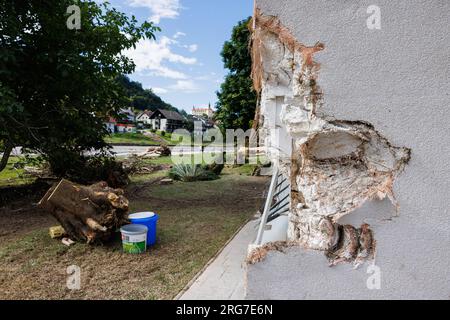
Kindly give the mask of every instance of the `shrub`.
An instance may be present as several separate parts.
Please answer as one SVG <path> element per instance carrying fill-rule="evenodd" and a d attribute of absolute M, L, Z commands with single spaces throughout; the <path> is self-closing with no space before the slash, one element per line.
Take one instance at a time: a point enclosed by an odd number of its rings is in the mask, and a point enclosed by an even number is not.
<path fill-rule="evenodd" d="M 102 155 L 90 157 L 86 163 L 81 172 L 76 172 L 74 175 L 74 180 L 77 180 L 86 184 L 94 183 L 100 181 L 106 181 L 109 186 L 116 188 L 126 186 L 130 182 L 127 171 L 123 168 L 123 164 L 112 157 Z"/>
<path fill-rule="evenodd" d="M 162 137 L 166 136 L 166 132 L 165 131 L 161 131 L 161 136 L 164 136 Z"/>
<path fill-rule="evenodd" d="M 53 175 L 57 177 L 66 178 L 74 182 L 82 184 L 90 184 L 102 181 L 107 181 L 108 185 L 115 188 L 124 186 L 129 183 L 128 175 L 125 171 L 121 163 L 117 161 L 114 157 L 105 153 L 91 156 L 88 156 L 73 152 L 69 153 L 59 152 L 52 153 L 52 158 L 48 160 L 50 164 L 50 169 Z"/>
<path fill-rule="evenodd" d="M 209 171 L 213 173 L 218 176 L 220 175 L 224 168 L 224 164 L 219 164 L 215 162 L 211 163 L 213 164 L 205 165 L 203 168 L 207 171 Z"/>
<path fill-rule="evenodd" d="M 186 182 L 201 181 L 213 180 L 218 179 L 218 175 L 210 171 L 205 170 L 202 166 L 198 165 L 186 164 L 178 164 L 173 167 L 169 172 L 169 177 L 173 179 Z"/>

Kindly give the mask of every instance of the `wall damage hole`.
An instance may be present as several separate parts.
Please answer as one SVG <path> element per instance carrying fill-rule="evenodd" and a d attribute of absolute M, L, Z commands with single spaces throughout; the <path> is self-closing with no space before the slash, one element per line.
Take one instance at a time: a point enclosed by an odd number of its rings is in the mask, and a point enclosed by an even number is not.
<path fill-rule="evenodd" d="M 373 233 L 368 224 L 364 224 L 358 229 L 357 229 L 350 225 L 343 225 L 345 226 L 338 225 L 339 239 L 335 246 L 326 251 L 326 255 L 330 262 L 330 266 L 332 266 L 342 262 L 353 262 L 356 268 L 367 260 L 375 258 L 375 251 L 376 243 L 373 236 Z"/>
<path fill-rule="evenodd" d="M 268 109 L 275 96 L 278 100 L 281 94 L 284 102 L 279 117 L 283 125 L 293 141 L 292 154 L 289 162 L 281 162 L 271 158 L 281 166 L 280 171 L 289 176 L 291 187 L 291 206 L 289 214 L 288 239 L 287 243 L 325 252 L 332 266 L 342 262 L 360 264 L 374 257 L 376 243 L 370 225 L 364 224 L 359 228 L 349 225 L 339 225 L 338 220 L 342 217 L 351 213 L 369 200 L 389 198 L 394 205 L 398 206 L 393 191 L 393 183 L 409 161 L 411 151 L 407 148 L 394 146 L 369 123 L 363 121 L 331 120 L 325 115 L 321 115 L 317 112 L 323 104 L 324 94 L 318 84 L 320 65 L 314 59 L 314 55 L 324 50 L 325 46 L 319 42 L 312 46 L 304 45 L 296 39 L 277 17 L 265 16 L 256 7 L 253 22 L 252 52 L 253 66 L 252 75 L 256 91 L 260 94 L 259 125 L 266 133 L 272 129 L 262 120 L 274 115 Z M 260 261 L 267 255 L 267 251 L 281 249 L 280 244 L 269 244 L 257 250 L 253 261 Z"/>
<path fill-rule="evenodd" d="M 322 160 L 343 157 L 357 152 L 359 147 L 361 146 L 363 142 L 360 138 L 345 132 L 338 132 L 334 133 L 320 133 L 318 134 L 308 142 L 308 149 L 310 153 L 311 158 L 318 160 Z"/>

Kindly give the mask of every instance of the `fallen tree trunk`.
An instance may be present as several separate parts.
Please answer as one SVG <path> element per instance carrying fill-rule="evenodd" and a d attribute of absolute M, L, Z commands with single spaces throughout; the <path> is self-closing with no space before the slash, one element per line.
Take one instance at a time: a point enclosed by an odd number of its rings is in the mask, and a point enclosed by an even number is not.
<path fill-rule="evenodd" d="M 105 242 L 111 239 L 113 235 L 120 226 L 128 223 L 127 217 L 128 211 L 128 201 L 123 195 L 123 190 L 109 188 L 106 182 L 102 182 L 89 186 L 82 186 L 63 179 L 56 185 L 49 189 L 38 205 L 52 214 L 61 224 L 71 239 L 84 242 L 91 243 Z"/>
<path fill-rule="evenodd" d="M 146 158 L 150 158 L 166 156 L 171 156 L 171 150 L 167 145 L 163 144 L 159 145 L 161 146 L 152 147 L 148 148 L 146 152 L 139 154 L 140 157 Z"/>

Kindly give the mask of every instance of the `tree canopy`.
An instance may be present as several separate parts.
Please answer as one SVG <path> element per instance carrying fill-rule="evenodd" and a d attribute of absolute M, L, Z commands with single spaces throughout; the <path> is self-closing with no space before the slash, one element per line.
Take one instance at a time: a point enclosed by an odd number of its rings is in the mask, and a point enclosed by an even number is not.
<path fill-rule="evenodd" d="M 128 102 L 124 89 L 117 80 L 118 75 L 133 73 L 135 65 L 129 58 L 122 54 L 123 50 L 133 48 L 141 38 L 154 38 L 159 28 L 148 22 L 139 24 L 134 16 L 130 17 L 118 11 L 107 3 L 98 4 L 94 1 L 50 0 L 10 1 L 0 0 L 0 146 L 3 156 L 0 162 L 0 172 L 4 167 L 12 147 L 19 146 L 39 152 L 49 161 L 55 173 L 63 174 L 69 164 L 73 166 L 83 159 L 82 153 L 92 149 L 103 150 L 107 147 L 103 138 L 106 133 L 103 120 L 108 116 L 116 116 L 120 109 Z M 67 22 L 71 13 L 67 13 L 68 7 L 75 4 L 81 9 L 81 28 L 77 30 L 68 29 Z"/>
<path fill-rule="evenodd" d="M 224 81 L 219 92 L 217 93 L 218 99 L 216 106 L 217 111 L 215 118 L 220 122 L 222 129 L 231 128 L 235 129 L 240 128 L 246 130 L 250 128 L 254 119 L 257 97 L 252 85 L 251 72 L 251 58 L 249 46 L 251 34 L 248 26 L 250 17 L 238 23 L 233 29 L 231 39 L 224 44 L 221 54 L 224 62 L 224 66 L 230 70 Z"/>

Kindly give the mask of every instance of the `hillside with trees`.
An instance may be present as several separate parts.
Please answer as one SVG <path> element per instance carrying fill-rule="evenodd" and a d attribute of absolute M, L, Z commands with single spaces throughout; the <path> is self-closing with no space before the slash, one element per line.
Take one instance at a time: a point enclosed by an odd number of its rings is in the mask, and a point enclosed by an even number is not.
<path fill-rule="evenodd" d="M 127 76 L 122 75 L 117 78 L 120 85 L 124 88 L 125 94 L 129 100 L 129 106 L 137 110 L 147 110 L 154 111 L 158 109 L 163 109 L 175 111 L 179 112 L 179 110 L 171 105 L 164 101 L 150 89 L 144 89 L 141 83 L 134 81 L 130 80 Z"/>

